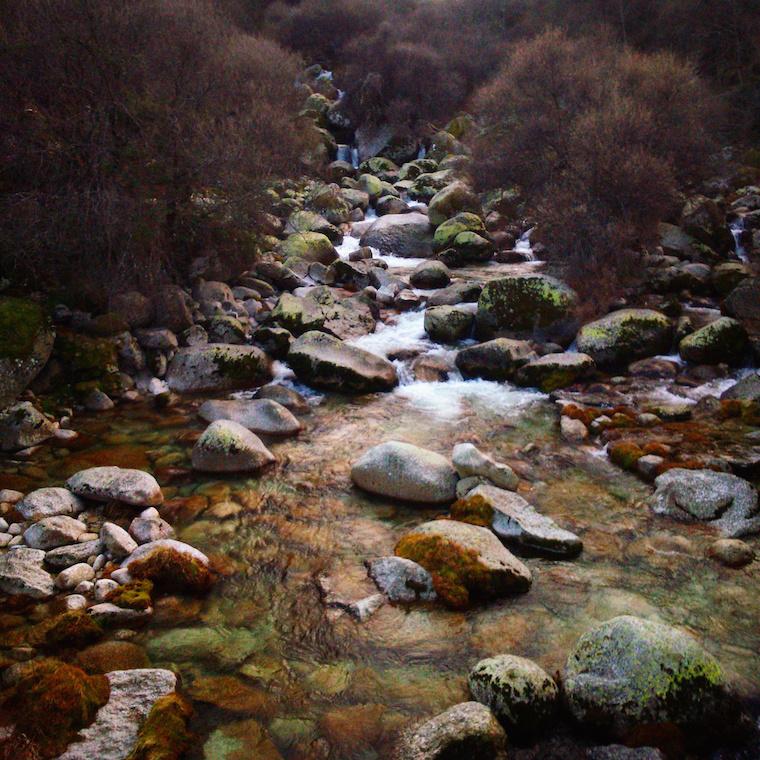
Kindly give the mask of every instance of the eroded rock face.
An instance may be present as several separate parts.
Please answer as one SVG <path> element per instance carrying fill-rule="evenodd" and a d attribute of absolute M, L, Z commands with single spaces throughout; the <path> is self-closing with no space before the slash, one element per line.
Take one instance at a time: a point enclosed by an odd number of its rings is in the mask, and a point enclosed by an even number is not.
<path fill-rule="evenodd" d="M 367 393 L 391 390 L 398 382 L 396 371 L 392 363 L 367 351 L 348 344 L 332 336 L 319 332 L 313 331 L 305 334 L 292 344 L 288 357 L 288 362 L 301 381 L 316 388 L 347 393 Z"/>
<path fill-rule="evenodd" d="M 428 504 L 449 503 L 455 499 L 457 475 L 449 460 L 437 453 L 404 442 L 388 441 L 370 449 L 352 466 L 351 477 L 354 483 L 364 490 L 387 497 Z"/>
<path fill-rule="evenodd" d="M 482 660 L 469 672 L 468 684 L 473 697 L 479 702 L 489 707 L 501 722 L 522 736 L 534 735 L 552 721 L 557 710 L 559 693 L 556 683 L 543 669 L 530 660 L 513 655 L 505 654 Z"/>
<path fill-rule="evenodd" d="M 477 333 L 484 338 L 498 336 L 520 338 L 552 339 L 567 343 L 576 329 L 572 314 L 577 298 L 575 292 L 564 283 L 548 275 L 530 274 L 502 278 L 491 281 L 484 287 L 478 302 Z"/>
<path fill-rule="evenodd" d="M 109 701 L 99 710 L 93 723 L 80 731 L 80 739 L 68 747 L 58 760 L 123 760 L 129 755 L 137 740 L 139 730 L 151 709 L 158 699 L 175 691 L 177 683 L 175 674 L 168 670 L 142 668 L 129 670 L 113 671 L 106 674 L 110 688 Z"/>
<path fill-rule="evenodd" d="M 703 731 L 712 726 L 719 730 L 727 730 L 736 720 L 736 710 L 720 665 L 690 635 L 670 626 L 630 616 L 620 616 L 594 627 L 579 639 L 567 660 L 564 683 L 567 703 L 573 717 L 581 723 L 605 729 L 622 738 L 638 726 L 673 724 L 681 729 Z"/>
<path fill-rule="evenodd" d="M 80 497 L 97 501 L 116 501 L 136 506 L 155 506 L 163 503 L 163 494 L 158 483 L 152 475 L 141 470 L 108 466 L 90 468 L 78 472 L 67 481 L 66 485 L 69 490 Z"/>
<path fill-rule="evenodd" d="M 256 472 L 275 462 L 275 458 L 256 435 L 238 423 L 231 420 L 220 419 L 211 423 L 195 444 L 192 451 L 192 464 L 194 469 L 203 472 Z"/>
<path fill-rule="evenodd" d="M 626 365 L 634 360 L 669 352 L 673 331 L 671 321 L 662 313 L 647 309 L 624 309 L 609 314 L 602 318 L 583 326 L 578 333 L 577 340 L 578 350 L 591 356 L 598 365 L 604 367 L 614 367 Z"/>
<path fill-rule="evenodd" d="M 667 471 L 655 480 L 656 490 L 650 500 L 650 505 L 655 512 L 681 519 L 705 521 L 717 528 L 727 537 L 735 538 L 760 531 L 760 515 L 758 511 L 758 494 L 751 484 L 735 475 L 709 470 L 690 470 L 677 468 Z"/>
<path fill-rule="evenodd" d="M 433 236 L 431 224 L 427 216 L 420 213 L 407 213 L 403 214 L 388 214 L 377 220 L 364 234 L 360 240 L 361 245 L 376 248 L 383 254 L 390 254 L 404 258 L 430 258 L 433 254 Z"/>
<path fill-rule="evenodd" d="M 452 707 L 422 724 L 402 740 L 397 752 L 397 760 L 452 760 L 456 758 L 467 758 L 473 760 L 507 760 L 507 736 L 491 710 L 478 702 L 466 702 Z"/>
<path fill-rule="evenodd" d="M 271 380 L 271 368 L 269 359 L 261 349 L 253 346 L 218 344 L 210 344 L 181 348 L 175 355 L 169 365 L 166 379 L 171 390 L 181 393 L 251 388 Z"/>

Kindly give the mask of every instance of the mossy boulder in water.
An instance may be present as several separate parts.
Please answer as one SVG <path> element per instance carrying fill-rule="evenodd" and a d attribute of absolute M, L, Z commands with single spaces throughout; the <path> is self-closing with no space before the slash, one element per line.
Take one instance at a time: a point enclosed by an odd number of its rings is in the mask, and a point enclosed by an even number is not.
<path fill-rule="evenodd" d="M 719 733 L 730 729 L 738 716 L 720 664 L 688 634 L 670 626 L 630 616 L 620 616 L 594 627 L 579 639 L 567 660 L 564 681 L 566 700 L 573 717 L 582 724 L 603 729 L 623 739 L 642 727 L 675 726 L 686 731 Z"/>
<path fill-rule="evenodd" d="M 118 359 L 116 343 L 112 339 L 91 337 L 65 329 L 58 329 L 53 350 L 53 357 L 60 363 L 65 381 L 71 384 L 94 382 L 103 390 L 107 392 L 117 389 L 119 385 L 118 376 Z"/>
<path fill-rule="evenodd" d="M 458 352 L 455 361 L 457 367 L 465 377 L 501 381 L 511 379 L 518 369 L 536 356 L 528 342 L 506 338 L 499 338 L 465 348 Z"/>
<path fill-rule="evenodd" d="M 577 299 L 575 292 L 563 282 L 547 275 L 529 274 L 502 278 L 490 281 L 483 289 L 478 302 L 477 323 L 477 333 L 484 338 L 496 336 L 524 338 L 551 338 L 565 343 L 571 336 L 575 326 L 572 315 Z"/>
<path fill-rule="evenodd" d="M 280 252 L 285 259 L 293 257 L 302 259 L 309 262 L 318 262 L 328 265 L 338 258 L 337 252 L 329 238 L 320 232 L 299 232 L 290 235 L 280 246 Z"/>
<path fill-rule="evenodd" d="M 350 345 L 326 333 L 313 331 L 306 333 L 293 343 L 288 354 L 288 363 L 301 381 L 316 388 L 347 393 L 368 393 L 391 390 L 398 382 L 396 371 L 392 363 L 385 359 L 362 349 Z"/>
<path fill-rule="evenodd" d="M 455 343 L 470 336 L 474 322 L 474 316 L 471 311 L 455 306 L 444 306 L 433 306 L 425 311 L 424 322 L 424 329 L 431 340 L 440 343 Z"/>
<path fill-rule="evenodd" d="M 183 348 L 177 351 L 168 368 L 167 381 L 172 390 L 181 393 L 239 389 L 255 387 L 271 380 L 271 362 L 262 350 L 253 346 L 218 344 L 210 344 Z"/>
<path fill-rule="evenodd" d="M 24 299 L 4 297 L 0 299 L 0 410 L 13 402 L 37 375 L 48 361 L 53 347 L 54 335 L 49 322 L 41 307 L 36 303 Z"/>
<path fill-rule="evenodd" d="M 673 335 L 673 327 L 670 319 L 662 313 L 648 309 L 624 309 L 610 313 L 600 319 L 583 326 L 578 333 L 577 340 L 578 350 L 591 356 L 599 366 L 612 368 L 625 365 L 637 359 L 668 353 Z"/>
<path fill-rule="evenodd" d="M 31 664 L 12 689 L 7 692 L 2 708 L 14 726 L 14 732 L 8 740 L 11 746 L 24 747 L 24 739 L 32 744 L 36 751 L 35 757 L 48 758 L 57 757 L 77 735 L 79 731 L 92 723 L 99 709 L 107 702 L 109 695 L 109 684 L 106 678 L 100 675 L 90 676 L 78 668 L 53 659 L 42 659 Z"/>
<path fill-rule="evenodd" d="M 176 693 L 172 693 L 159 698 L 153 705 L 145 721 L 140 728 L 136 741 L 126 760 L 179 760 L 191 747 L 193 736 L 187 727 L 193 712 L 192 706 L 187 699 Z"/>
<path fill-rule="evenodd" d="M 555 353 L 547 354 L 524 365 L 518 370 L 515 380 L 521 386 L 535 387 L 546 393 L 562 388 L 568 387 L 590 373 L 594 368 L 594 361 L 589 355 L 582 353 Z"/>
<path fill-rule="evenodd" d="M 434 235 L 434 250 L 440 251 L 453 246 L 457 237 L 461 234 L 467 232 L 471 232 L 482 236 L 486 234 L 486 229 L 483 221 L 477 214 L 463 211 L 444 221 L 437 228 Z"/>
<path fill-rule="evenodd" d="M 218 419 L 210 424 L 198 440 L 192 451 L 192 464 L 194 469 L 203 472 L 256 472 L 273 463 L 275 458 L 256 435 L 238 423 L 228 419 Z"/>
<path fill-rule="evenodd" d="M 402 738 L 397 754 L 398 760 L 453 760 L 457 758 L 471 758 L 475 760 L 507 760 L 507 735 L 492 711 L 478 702 L 466 702 L 454 706 L 425 722 Z"/>
<path fill-rule="evenodd" d="M 413 529 L 398 542 L 395 551 L 396 555 L 415 561 L 431 573 L 436 594 L 449 606 L 456 608 L 466 608 L 473 600 L 490 598 L 528 591 L 532 580 L 530 570 L 507 550 L 491 531 L 482 527 L 444 519 L 425 523 Z"/>
<path fill-rule="evenodd" d="M 285 227 L 285 232 L 290 235 L 293 234 L 314 232 L 324 235 L 331 242 L 337 244 L 342 241 L 343 236 L 339 229 L 328 221 L 322 216 L 316 212 L 304 211 L 297 211 L 290 216 Z"/>
<path fill-rule="evenodd" d="M 740 365 L 748 346 L 748 338 L 746 330 L 740 322 L 729 317 L 721 317 L 682 339 L 679 344 L 679 353 L 684 360 L 697 364 L 716 364 L 724 362 L 733 365 Z"/>
<path fill-rule="evenodd" d="M 481 206 L 478 197 L 468 186 L 461 182 L 455 182 L 445 187 L 433 196 L 428 205 L 428 213 L 431 224 L 437 227 L 460 212 L 470 212 L 476 214 L 481 213 Z"/>
<path fill-rule="evenodd" d="M 473 697 L 479 702 L 488 706 L 502 723 L 522 737 L 532 736 L 549 725 L 557 712 L 559 691 L 555 682 L 545 671 L 532 661 L 515 655 L 504 654 L 482 660 L 469 672 L 468 684 Z"/>
<path fill-rule="evenodd" d="M 351 477 L 354 483 L 364 490 L 387 497 L 428 504 L 449 503 L 455 498 L 457 475 L 450 461 L 438 453 L 399 441 L 388 441 L 368 449 L 353 465 L 351 471 Z"/>
<path fill-rule="evenodd" d="M 142 470 L 112 466 L 102 466 L 82 470 L 71 476 L 66 483 L 66 487 L 73 493 L 82 498 L 102 502 L 114 501 L 135 506 L 156 506 L 162 504 L 164 499 L 160 486 L 151 474 Z"/>
<path fill-rule="evenodd" d="M 186 592 L 199 593 L 207 591 L 214 582 L 208 559 L 203 553 L 187 544 L 171 539 L 161 539 L 141 545 L 122 563 L 122 567 L 127 568 L 131 577 L 143 581 L 148 580 L 158 589 L 168 592 Z M 150 599 L 151 588 L 144 584 L 131 586 L 127 593 L 122 591 L 115 595 L 116 600 L 133 609 L 146 609 L 143 599 Z"/>

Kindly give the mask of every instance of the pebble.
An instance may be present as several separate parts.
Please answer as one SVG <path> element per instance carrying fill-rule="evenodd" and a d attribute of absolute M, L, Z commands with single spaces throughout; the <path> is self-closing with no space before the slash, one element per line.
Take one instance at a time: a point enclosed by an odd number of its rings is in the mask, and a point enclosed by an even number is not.
<path fill-rule="evenodd" d="M 89 581 L 93 579 L 95 575 L 93 568 L 88 563 L 79 563 L 61 571 L 56 578 L 55 583 L 57 588 L 64 590 L 70 590 L 75 588 L 81 581 Z"/>
<path fill-rule="evenodd" d="M 111 573 L 111 579 L 120 585 L 126 584 L 131 581 L 131 576 L 129 573 L 128 568 L 120 568 Z"/>
<path fill-rule="evenodd" d="M 8 526 L 9 528 L 9 523 L 3 518 L 0 518 L 0 532 L 7 532 Z"/>
<path fill-rule="evenodd" d="M 23 532 L 23 528 L 21 524 L 17 523 L 13 523 L 8 526 L 7 532 L 13 536 L 20 536 Z"/>
<path fill-rule="evenodd" d="M 79 594 L 71 594 L 65 598 L 65 605 L 67 610 L 74 610 L 85 609 L 87 605 L 87 601 L 85 597 Z"/>
<path fill-rule="evenodd" d="M 10 489 L 0 489 L 0 502 L 4 503 L 15 504 L 23 498 L 24 494 L 18 491 Z"/>
<path fill-rule="evenodd" d="M 87 580 L 85 581 L 81 581 L 74 589 L 75 594 L 82 595 L 88 595 L 92 593 L 95 584 L 91 581 Z"/>
<path fill-rule="evenodd" d="M 4 548 L 8 546 L 13 539 L 13 535 L 9 533 L 0 532 L 0 548 Z"/>
<path fill-rule="evenodd" d="M 97 572 L 101 570 L 105 565 L 107 561 L 105 554 L 98 554 L 95 558 L 94 562 L 92 563 L 93 569 Z"/>
<path fill-rule="evenodd" d="M 100 602 L 105 600 L 108 595 L 120 585 L 117 581 L 110 579 L 98 579 L 94 585 L 94 596 L 96 600 Z"/>

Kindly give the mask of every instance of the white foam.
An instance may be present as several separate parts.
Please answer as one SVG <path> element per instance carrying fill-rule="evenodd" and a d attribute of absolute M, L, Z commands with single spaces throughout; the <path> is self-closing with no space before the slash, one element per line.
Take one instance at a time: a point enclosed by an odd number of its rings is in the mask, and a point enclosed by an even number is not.
<path fill-rule="evenodd" d="M 391 321 L 384 323 L 379 323 L 375 332 L 352 339 L 346 342 L 385 358 L 390 354 L 403 350 L 415 351 L 421 353 L 429 351 L 435 347 L 434 343 L 428 339 L 424 329 L 424 311 L 411 311 L 399 315 Z"/>
<path fill-rule="evenodd" d="M 341 244 L 335 247 L 336 251 L 341 259 L 348 260 L 351 253 L 357 251 L 360 247 L 360 239 L 357 237 L 345 235 Z"/>
<path fill-rule="evenodd" d="M 487 412 L 501 417 L 520 414 L 530 405 L 539 401 L 545 400 L 547 396 L 536 391 L 517 389 L 509 385 L 485 380 L 450 380 L 446 382 L 416 382 L 398 387 L 394 392 L 396 396 L 404 399 L 417 408 L 440 419 L 452 420 L 462 416 L 470 410 Z"/>

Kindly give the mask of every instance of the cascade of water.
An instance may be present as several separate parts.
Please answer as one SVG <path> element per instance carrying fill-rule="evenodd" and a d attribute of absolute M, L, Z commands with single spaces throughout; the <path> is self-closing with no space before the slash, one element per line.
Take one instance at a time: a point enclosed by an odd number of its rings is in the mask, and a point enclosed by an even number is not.
<path fill-rule="evenodd" d="M 424 144 L 420 146 L 417 157 L 418 160 L 426 158 L 427 152 L 427 150 Z"/>
<path fill-rule="evenodd" d="M 341 161 L 352 162 L 352 150 L 350 146 L 342 144 L 339 144 L 337 147 L 336 160 Z"/>
<path fill-rule="evenodd" d="M 358 168 L 360 163 L 359 156 L 359 151 L 357 147 L 351 147 L 351 156 L 350 160 L 354 168 Z"/>
<path fill-rule="evenodd" d="M 749 261 L 745 248 L 742 242 L 742 235 L 744 231 L 744 220 L 742 217 L 738 217 L 728 225 L 735 242 L 735 251 L 738 258 L 745 263 Z"/>
<path fill-rule="evenodd" d="M 536 261 L 535 255 L 531 246 L 530 237 L 535 228 L 530 228 L 515 242 L 514 250 L 523 254 L 528 261 Z"/>

